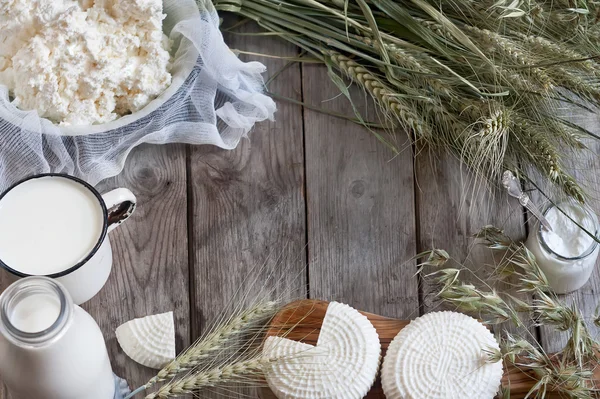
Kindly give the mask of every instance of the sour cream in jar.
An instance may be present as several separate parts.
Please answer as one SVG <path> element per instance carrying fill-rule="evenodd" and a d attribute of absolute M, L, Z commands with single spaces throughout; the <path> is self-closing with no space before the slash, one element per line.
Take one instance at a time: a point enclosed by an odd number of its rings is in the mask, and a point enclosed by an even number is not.
<path fill-rule="evenodd" d="M 564 202 L 550 207 L 543 213 L 553 230 L 548 232 L 537 222 L 527 238 L 526 246 L 535 256 L 539 266 L 545 274 L 551 287 L 559 294 L 571 292 L 579 289 L 588 281 L 595 267 L 600 247 L 591 235 L 598 236 L 599 230 L 598 218 L 589 208 L 573 202 Z"/>

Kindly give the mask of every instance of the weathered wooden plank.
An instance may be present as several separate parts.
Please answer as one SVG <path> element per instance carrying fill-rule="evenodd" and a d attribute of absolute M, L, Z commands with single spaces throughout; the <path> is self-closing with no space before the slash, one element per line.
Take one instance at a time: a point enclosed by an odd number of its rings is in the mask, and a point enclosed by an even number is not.
<path fill-rule="evenodd" d="M 175 316 L 177 349 L 181 350 L 189 344 L 190 337 L 189 322 L 189 281 L 186 212 L 187 207 L 186 176 L 186 154 L 184 145 L 151 146 L 144 145 L 131 153 L 124 170 L 121 174 L 100 184 L 99 190 L 104 193 L 115 187 L 126 187 L 135 193 L 138 199 L 138 208 L 134 215 L 110 235 L 114 256 L 114 266 L 106 286 L 97 296 L 83 306 L 97 321 L 104 334 L 115 373 L 127 379 L 131 387 L 141 386 L 156 373 L 152 370 L 138 365 L 124 354 L 117 343 L 114 332 L 119 325 L 134 318 L 174 310 Z"/>
<path fill-rule="evenodd" d="M 191 149 L 190 175 L 192 244 L 191 249 L 194 281 L 192 327 L 195 338 L 228 307 L 228 303 L 239 289 L 253 297 L 273 288 L 272 284 L 262 287 L 268 274 L 277 283 L 276 296 L 284 299 L 305 297 L 306 259 L 303 147 L 301 107 L 280 101 L 276 116 L 277 122 L 259 123 L 250 134 L 250 140 L 243 140 L 235 151 L 225 151 L 210 147 L 197 147 Z M 297 55 L 297 48 L 275 38 L 229 35 L 227 39 L 231 48 L 287 56 Z M 286 69 L 268 88 L 274 92 L 301 101 L 301 71 L 297 65 Z M 267 66 L 269 75 L 275 74 L 285 65 L 286 61 L 274 59 L 261 59 Z M 243 32 L 256 31 L 254 25 L 243 25 Z M 256 273 L 261 273 L 257 283 L 250 287 L 250 282 L 256 277 Z"/>
<path fill-rule="evenodd" d="M 412 154 L 410 146 L 396 156 L 364 128 L 349 121 L 334 118 L 316 111 L 304 110 L 306 148 L 308 235 L 311 264 L 309 273 L 311 298 L 346 302 L 359 309 L 390 317 L 409 318 L 418 315 L 418 288 L 413 261 L 409 261 L 415 254 L 416 249 Z M 332 99 L 339 96 L 339 90 L 329 80 L 325 66 L 305 65 L 302 70 L 305 103 L 326 108 L 353 117 L 352 107 L 345 98 Z M 364 92 L 353 90 L 355 104 L 364 111 L 375 106 L 364 104 Z M 403 148 L 407 142 L 404 136 L 398 136 L 399 147 Z"/>
<path fill-rule="evenodd" d="M 581 182 L 589 196 L 588 204 L 596 214 L 600 216 L 600 142 L 595 139 L 589 139 L 584 141 L 589 149 L 585 151 L 580 151 L 565 159 L 566 164 L 570 167 L 573 174 L 579 182 Z M 568 303 L 575 303 L 583 313 L 593 337 L 598 337 L 600 330 L 592 321 L 600 301 L 600 271 L 597 263 L 596 268 L 587 284 L 577 291 L 560 297 Z M 541 341 L 544 348 L 547 352 L 555 352 L 563 349 L 569 337 L 568 333 L 555 331 L 552 327 L 541 327 Z M 600 116 L 579 110 L 572 109 L 569 116 L 572 121 L 597 134 L 600 133 Z M 547 200 L 535 194 L 531 197 L 542 207 L 547 206 Z"/>
<path fill-rule="evenodd" d="M 416 159 L 417 209 L 419 220 L 419 251 L 425 251 L 434 248 L 446 249 L 453 259 L 465 264 L 471 270 L 472 274 L 463 273 L 463 278 L 484 289 L 493 266 L 498 261 L 488 249 L 476 244 L 472 236 L 486 225 L 494 225 L 502 229 L 515 241 L 525 238 L 525 227 L 522 209 L 516 200 L 508 199 L 505 193 L 492 190 L 479 180 L 475 180 L 473 176 L 453 155 L 438 153 L 422 154 Z M 435 300 L 435 295 L 430 284 L 424 283 L 422 292 L 423 312 L 429 312 L 435 310 L 439 303 Z M 431 266 L 425 269 L 424 276 L 436 270 Z M 509 325 L 505 325 L 507 329 L 515 330 Z M 529 340 L 534 340 L 536 336 L 529 336 Z"/>

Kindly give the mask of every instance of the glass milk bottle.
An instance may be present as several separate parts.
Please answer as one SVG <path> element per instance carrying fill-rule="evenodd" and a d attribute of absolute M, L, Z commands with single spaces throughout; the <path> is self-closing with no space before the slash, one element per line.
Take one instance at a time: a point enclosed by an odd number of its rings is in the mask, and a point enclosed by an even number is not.
<path fill-rule="evenodd" d="M 59 282 L 43 277 L 30 277 L 18 281 L 10 286 L 0 297 L 0 379 L 5 383 L 14 399 L 113 399 L 115 390 L 113 374 L 103 336 L 97 324 L 89 314 L 73 303 L 67 291 Z"/>
<path fill-rule="evenodd" d="M 534 255 L 540 268 L 545 274 L 550 285 L 556 293 L 562 294 L 578 290 L 588 281 L 595 267 L 599 251 L 598 243 L 586 231 L 597 237 L 599 228 L 597 216 L 588 208 L 573 202 L 563 202 L 557 206 L 551 206 L 543 213 L 552 228 L 552 231 L 544 230 L 538 221 L 530 233 L 526 242 L 526 246 Z"/>

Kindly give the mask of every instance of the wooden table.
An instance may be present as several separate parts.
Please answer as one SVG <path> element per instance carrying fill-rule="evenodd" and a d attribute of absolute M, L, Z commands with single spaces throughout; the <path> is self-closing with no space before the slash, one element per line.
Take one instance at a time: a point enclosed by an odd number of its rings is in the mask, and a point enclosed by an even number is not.
<path fill-rule="evenodd" d="M 402 151 L 397 157 L 365 129 L 351 122 L 279 100 L 275 122 L 260 123 L 234 152 L 207 146 L 195 147 L 183 145 L 143 146 L 132 152 L 122 173 L 100 185 L 102 192 L 121 185 L 130 188 L 139 197 L 139 207 L 133 218 L 111 235 L 115 257 L 113 273 L 103 291 L 85 306 L 103 328 L 115 372 L 127 379 L 133 388 L 153 377 L 153 371 L 137 365 L 122 353 L 113 333 L 118 325 L 133 318 L 173 310 L 176 317 L 177 350 L 187 347 L 220 312 L 236 290 L 247 281 L 248 273 L 259 264 L 274 269 L 282 281 L 278 295 L 296 299 L 303 297 L 342 301 L 362 310 L 398 318 L 414 318 L 432 309 L 432 298 L 416 276 L 415 254 L 434 247 L 447 249 L 458 261 L 468 259 L 475 270 L 491 260 L 488 253 L 472 245 L 471 234 L 490 222 L 504 228 L 514 238 L 524 238 L 527 227 L 522 209 L 501 195 L 492 200 L 487 193 L 464 194 L 470 177 L 453 157 L 436 153 L 434 158 L 423 152 L 414 160 L 414 150 L 402 132 L 391 138 Z M 302 102 L 352 116 L 352 107 L 329 80 L 325 66 L 293 64 L 281 71 L 287 60 L 260 58 L 268 66 L 268 76 L 281 72 L 268 88 L 271 92 Z M 226 38 L 232 48 L 281 56 L 296 56 L 297 48 L 275 38 L 230 35 Z M 600 274 L 597 269 L 588 285 L 568 298 L 578 302 L 588 315 L 593 314 L 599 298 Z M 592 171 L 600 166 L 599 154 L 600 145 L 596 144 L 585 161 L 589 169 L 577 171 L 597 194 L 600 189 L 600 175 Z M 561 347 L 567 337 L 545 329 L 532 330 L 550 352 Z M 354 97 L 357 104 L 375 119 L 374 106 L 357 90 Z M 599 120 L 588 117 L 586 127 L 598 130 Z M 242 31 L 255 31 L 253 26 L 243 26 Z"/>

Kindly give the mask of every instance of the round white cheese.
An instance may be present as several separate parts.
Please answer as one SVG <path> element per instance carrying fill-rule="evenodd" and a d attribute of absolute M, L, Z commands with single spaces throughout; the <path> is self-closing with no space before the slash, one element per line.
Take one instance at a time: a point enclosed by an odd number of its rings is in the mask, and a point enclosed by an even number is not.
<path fill-rule="evenodd" d="M 275 360 L 265 370 L 266 379 L 273 393 L 280 399 L 362 399 L 372 387 L 378 371 L 381 353 L 381 346 L 376 330 L 367 318 L 351 307 L 335 302 L 330 302 L 320 332 L 317 347 L 280 337 L 268 337 L 263 352 L 265 356 Z"/>
<path fill-rule="evenodd" d="M 428 314 L 413 321 L 396 336 L 389 347 L 382 368 L 382 386 L 387 399 L 493 399 L 499 389 L 503 373 L 503 362 L 489 363 L 487 351 L 500 349 L 498 343 L 492 334 L 485 326 L 475 319 L 460 313 L 452 312 L 437 312 Z"/>

